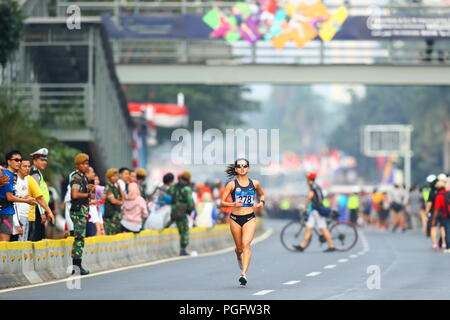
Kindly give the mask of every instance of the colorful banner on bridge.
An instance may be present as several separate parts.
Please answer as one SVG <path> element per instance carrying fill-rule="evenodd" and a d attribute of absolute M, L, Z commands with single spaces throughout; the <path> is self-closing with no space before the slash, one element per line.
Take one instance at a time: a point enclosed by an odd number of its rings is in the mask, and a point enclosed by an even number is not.
<path fill-rule="evenodd" d="M 260 0 L 252 5 L 238 1 L 231 9 L 231 14 L 226 14 L 217 8 L 212 9 L 203 16 L 203 21 L 213 30 L 209 36 L 213 38 L 223 38 L 232 43 L 238 40 L 243 39 L 251 43 L 263 39 L 271 42 L 274 48 L 281 49 L 289 42 L 293 41 L 298 48 L 303 48 L 305 44 L 319 36 L 325 42 L 331 41 L 348 17 L 348 10 L 342 6 L 332 13 L 328 10 L 327 6 L 320 1 L 287 1 L 282 3 L 275 0 Z"/>
<path fill-rule="evenodd" d="M 149 38 L 174 39 L 226 39 L 230 44 L 242 39 L 252 43 L 261 40 L 270 41 L 275 49 L 282 49 L 288 42 L 293 42 L 298 48 L 302 48 L 308 42 L 315 39 L 320 39 L 325 42 L 333 40 L 407 39 L 450 39 L 450 16 L 348 16 L 347 8 L 341 7 L 332 12 L 320 1 L 309 1 L 285 2 L 283 6 L 274 0 L 260 0 L 256 5 L 239 2 L 233 6 L 230 13 L 226 14 L 218 8 L 211 9 L 204 15 L 187 14 L 175 15 L 166 14 L 138 15 L 121 15 L 117 24 L 108 13 L 102 16 L 102 22 L 110 37 L 115 38 L 140 39 Z"/>

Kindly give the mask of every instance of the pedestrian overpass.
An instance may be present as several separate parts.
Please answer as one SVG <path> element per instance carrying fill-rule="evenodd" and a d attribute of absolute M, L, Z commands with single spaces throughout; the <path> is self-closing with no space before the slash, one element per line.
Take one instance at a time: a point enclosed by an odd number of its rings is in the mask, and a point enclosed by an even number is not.
<path fill-rule="evenodd" d="M 246 41 L 238 41 L 231 44 L 224 40 L 213 39 L 165 38 L 143 38 L 139 39 L 110 37 L 117 75 L 121 84 L 202 84 L 221 85 L 254 83 L 295 84 L 327 83 L 387 85 L 450 85 L 450 36 L 429 41 L 421 38 L 343 40 L 339 39 L 326 42 L 315 40 L 308 43 L 303 49 L 298 49 L 293 43 L 289 43 L 281 50 L 274 49 L 269 42 L 259 40 L 254 45 Z M 77 2 L 84 17 L 109 12 L 118 25 L 121 15 L 145 15 L 158 13 L 175 15 L 192 14 L 202 15 L 215 5 L 227 11 L 236 1 L 222 1 L 213 3 L 205 1 L 151 1 L 131 2 L 117 1 Z M 374 13 L 381 16 L 398 15 L 405 16 L 450 17 L 450 5 L 433 5 L 429 6 L 402 1 L 377 1 L 378 6 L 374 8 L 371 0 L 359 0 L 346 5 L 350 15 L 368 16 Z M 73 2 L 58 0 L 57 5 L 57 13 L 61 16 L 66 15 L 66 10 Z M 339 0 L 324 1 L 332 11 L 344 3 Z"/>

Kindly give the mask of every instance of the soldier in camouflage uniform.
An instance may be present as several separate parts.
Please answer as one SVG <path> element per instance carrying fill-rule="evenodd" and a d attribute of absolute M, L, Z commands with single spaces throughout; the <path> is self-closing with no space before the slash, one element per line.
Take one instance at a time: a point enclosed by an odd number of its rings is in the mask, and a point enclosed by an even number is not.
<path fill-rule="evenodd" d="M 106 176 L 108 182 L 105 188 L 104 193 L 106 194 L 105 207 L 104 219 L 106 235 L 111 235 L 120 233 L 121 229 L 121 224 L 120 224 L 122 217 L 121 206 L 123 203 L 124 196 L 122 191 L 117 185 L 118 180 L 119 178 L 117 169 L 112 168 L 107 171 Z"/>
<path fill-rule="evenodd" d="M 73 265 L 78 267 L 78 271 L 75 267 L 72 274 L 79 271 L 81 275 L 89 274 L 89 271 L 83 268 L 81 263 L 82 261 L 82 256 L 86 231 L 87 219 L 89 215 L 89 202 L 92 196 L 92 192 L 96 186 L 89 184 L 85 174 L 89 167 L 89 155 L 80 152 L 75 158 L 74 162 L 77 169 L 71 176 L 70 184 L 71 194 L 71 202 L 70 217 L 74 226 L 74 238 L 72 253 Z"/>
<path fill-rule="evenodd" d="M 174 221 L 176 223 L 180 236 L 180 256 L 190 255 L 186 250 L 186 248 L 189 243 L 189 224 L 187 215 L 191 213 L 195 206 L 192 196 L 192 191 L 189 185 L 190 185 L 191 174 L 187 171 L 184 171 L 181 175 L 177 184 L 170 186 L 168 193 L 172 197 L 171 212 L 171 219 L 166 225 L 166 227 L 170 226 Z"/>
<path fill-rule="evenodd" d="M 137 181 L 140 189 L 141 195 L 145 200 L 149 200 L 148 199 L 146 192 L 146 187 L 145 180 L 147 175 L 147 171 L 145 169 L 141 168 L 140 168 L 136 170 L 137 177 Z"/>

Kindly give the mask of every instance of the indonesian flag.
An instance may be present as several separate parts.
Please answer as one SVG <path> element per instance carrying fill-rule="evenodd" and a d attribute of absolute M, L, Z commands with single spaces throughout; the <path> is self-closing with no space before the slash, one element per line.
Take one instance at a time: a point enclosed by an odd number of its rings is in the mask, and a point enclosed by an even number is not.
<path fill-rule="evenodd" d="M 142 148 L 141 137 L 140 137 L 137 129 L 135 128 L 133 131 L 132 138 L 133 136 L 132 145 L 132 165 L 134 169 L 137 169 L 139 166 L 139 149 Z"/>
<path fill-rule="evenodd" d="M 183 105 L 171 104 L 149 103 L 128 103 L 128 107 L 129 111 L 132 116 L 140 116 L 144 115 L 147 121 L 152 123 L 157 126 L 162 127 L 186 127 L 188 124 L 188 111 L 187 107 Z"/>

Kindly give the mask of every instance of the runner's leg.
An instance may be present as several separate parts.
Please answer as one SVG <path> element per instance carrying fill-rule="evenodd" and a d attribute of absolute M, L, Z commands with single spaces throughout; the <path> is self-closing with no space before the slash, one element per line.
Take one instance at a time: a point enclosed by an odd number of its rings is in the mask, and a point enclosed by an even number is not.
<path fill-rule="evenodd" d="M 238 259 L 242 258 L 243 247 L 242 242 L 242 228 L 238 223 L 231 219 L 230 220 L 230 230 L 232 234 L 234 242 L 235 242 L 235 251 L 237 258 Z"/>
<path fill-rule="evenodd" d="M 256 219 L 254 218 L 249 221 L 243 225 L 242 230 L 242 247 L 243 251 L 242 256 L 242 263 L 243 267 L 242 274 L 246 274 L 250 263 L 251 257 L 251 243 L 254 237 L 254 235 L 256 231 Z"/>

